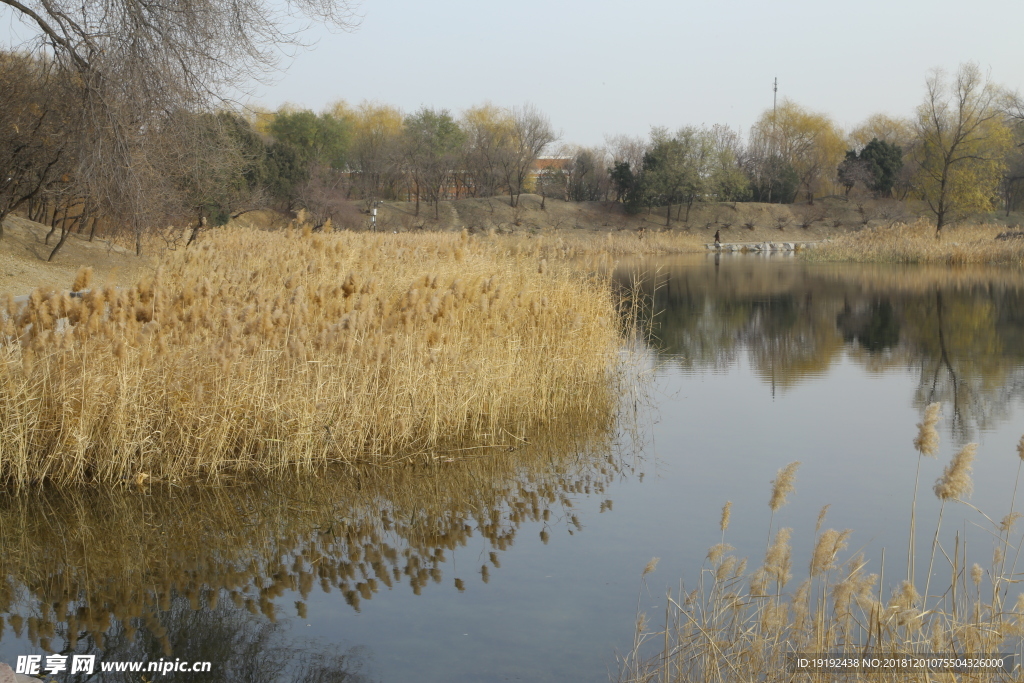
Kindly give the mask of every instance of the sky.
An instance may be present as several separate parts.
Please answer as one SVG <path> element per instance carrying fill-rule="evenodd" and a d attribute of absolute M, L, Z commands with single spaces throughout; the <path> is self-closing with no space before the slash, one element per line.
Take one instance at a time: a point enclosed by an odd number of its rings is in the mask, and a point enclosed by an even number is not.
<path fill-rule="evenodd" d="M 648 135 L 650 128 L 723 123 L 745 131 L 772 102 L 772 80 L 778 77 L 778 95 L 830 116 L 847 130 L 877 112 L 908 117 L 923 98 L 925 79 L 935 66 L 954 71 L 961 62 L 976 61 L 998 84 L 1024 92 L 1024 42 L 1018 38 L 1024 22 L 1024 3 L 1019 0 L 870 0 L 848 3 L 801 0 L 634 1 L 627 3 L 604 0 L 518 0 L 514 3 L 479 0 L 359 0 L 360 26 L 351 33 L 315 27 L 304 35 L 316 45 L 286 61 L 271 85 L 257 86 L 251 103 L 274 109 L 286 102 L 317 110 L 340 98 L 354 104 L 373 99 L 412 112 L 424 105 L 458 112 L 487 101 L 506 107 L 531 103 L 547 114 L 563 142 L 600 146 L 608 134 Z"/>

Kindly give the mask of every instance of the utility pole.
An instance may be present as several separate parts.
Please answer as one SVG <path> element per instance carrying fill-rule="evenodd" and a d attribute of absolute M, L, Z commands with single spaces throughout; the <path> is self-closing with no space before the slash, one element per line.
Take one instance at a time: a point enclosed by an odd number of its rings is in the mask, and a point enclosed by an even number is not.
<path fill-rule="evenodd" d="M 776 137 L 776 121 L 777 99 L 777 78 L 775 76 L 773 86 L 773 105 L 772 128 L 770 146 L 772 158 L 770 162 L 772 166 L 776 165 L 774 157 L 775 153 Z M 771 203 L 772 199 L 772 194 L 774 182 L 774 168 L 770 170 L 771 175 L 768 184 L 768 202 Z"/>

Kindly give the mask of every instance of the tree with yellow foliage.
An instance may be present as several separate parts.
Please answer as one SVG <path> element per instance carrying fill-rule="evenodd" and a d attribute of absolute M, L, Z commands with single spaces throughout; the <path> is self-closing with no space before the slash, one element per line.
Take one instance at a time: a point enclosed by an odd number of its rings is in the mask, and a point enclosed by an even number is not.
<path fill-rule="evenodd" d="M 936 70 L 927 80 L 925 101 L 918 107 L 916 127 L 919 142 L 915 150 L 919 166 L 915 186 L 936 217 L 936 237 L 947 223 L 970 212 L 991 210 L 998 193 L 1006 156 L 1012 145 L 1012 135 L 1000 106 L 1001 90 L 986 79 L 976 64 L 966 63 L 961 65 L 951 82 L 941 70 Z"/>
<path fill-rule="evenodd" d="M 511 140 L 514 124 L 510 111 L 487 102 L 480 106 L 464 110 L 460 123 L 465 134 L 467 147 L 465 152 L 463 181 L 469 194 L 476 197 L 491 196 L 497 194 L 504 189 L 504 180 L 501 173 L 500 160 L 507 155 L 507 148 Z"/>
<path fill-rule="evenodd" d="M 906 118 L 894 117 L 882 113 L 878 113 L 871 116 L 850 132 L 848 143 L 850 147 L 858 152 L 874 139 L 898 146 L 905 152 L 913 145 L 916 136 L 914 121 Z"/>
<path fill-rule="evenodd" d="M 809 202 L 813 202 L 814 196 L 826 189 L 834 178 L 835 170 L 843 159 L 846 147 L 840 130 L 827 115 L 812 112 L 785 98 L 776 109 L 765 111 L 751 130 L 751 150 L 758 149 L 790 166 L 797 176 L 799 187 Z"/>
<path fill-rule="evenodd" d="M 353 136 L 351 150 L 351 157 L 362 197 L 368 201 L 380 199 L 395 199 L 403 179 L 401 164 L 403 148 L 404 116 L 397 107 L 374 102 L 365 101 L 353 110 L 349 110 L 341 102 L 333 105 L 332 112 L 336 116 L 352 116 Z"/>

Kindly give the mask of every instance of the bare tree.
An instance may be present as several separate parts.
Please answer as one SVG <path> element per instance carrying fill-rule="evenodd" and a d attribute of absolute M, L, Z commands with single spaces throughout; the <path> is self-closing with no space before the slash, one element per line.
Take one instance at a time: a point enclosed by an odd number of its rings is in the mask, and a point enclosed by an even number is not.
<path fill-rule="evenodd" d="M 289 0 L 281 6 L 269 0 L 170 0 L 161 3 L 144 0 L 100 0 L 80 3 L 75 0 L 0 0 L 0 6 L 36 32 L 29 49 L 49 56 L 66 73 L 73 73 L 83 95 L 83 105 L 74 108 L 88 129 L 79 142 L 88 143 L 79 169 L 95 178 L 102 210 L 134 233 L 137 251 L 141 251 L 141 232 L 158 217 L 168 185 L 161 172 L 155 137 L 149 134 L 165 112 L 177 110 L 203 111 L 212 103 L 235 94 L 254 78 L 265 77 L 278 63 L 282 47 L 301 45 L 301 36 L 290 28 L 296 18 L 305 17 L 343 28 L 354 27 L 352 8 L 348 0 Z"/>
<path fill-rule="evenodd" d="M 511 113 L 511 126 L 506 133 L 508 137 L 499 147 L 498 164 L 510 196 L 510 203 L 513 207 L 518 206 L 518 201 L 533 165 L 544 149 L 558 138 L 551 126 L 549 119 L 532 105 L 526 105 L 520 108 L 514 108 Z"/>
<path fill-rule="evenodd" d="M 73 161 L 68 136 L 71 132 L 66 108 L 75 101 L 69 98 L 68 82 L 54 67 L 52 62 L 27 55 L 0 53 L 0 238 L 3 238 L 3 220 L 22 204 L 42 197 L 51 183 L 65 174 Z"/>
<path fill-rule="evenodd" d="M 643 165 L 643 160 L 650 147 L 649 142 L 644 137 L 621 135 L 606 137 L 606 144 L 612 157 L 612 163 L 628 163 L 631 171 L 635 173 L 639 172 Z"/>
<path fill-rule="evenodd" d="M 482 106 L 469 109 L 463 113 L 460 123 L 466 139 L 461 166 L 465 172 L 464 184 L 468 193 L 475 197 L 487 197 L 495 195 L 503 189 L 499 161 L 503 153 L 503 147 L 510 138 L 511 121 L 507 110 L 486 103 Z"/>

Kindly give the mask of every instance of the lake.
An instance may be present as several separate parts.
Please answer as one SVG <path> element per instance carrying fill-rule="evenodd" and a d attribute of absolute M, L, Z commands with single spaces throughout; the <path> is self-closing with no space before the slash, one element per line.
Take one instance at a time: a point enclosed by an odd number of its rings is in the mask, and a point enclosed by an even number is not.
<path fill-rule="evenodd" d="M 635 272 L 653 304 L 652 343 L 636 352 L 642 378 L 630 382 L 619 422 L 556 426 L 530 443 L 485 454 L 449 453 L 430 464 L 369 471 L 331 469 L 318 476 L 203 490 L 34 491 L 0 498 L 0 662 L 31 654 L 94 654 L 105 661 L 166 660 L 211 661 L 211 673 L 171 673 L 157 680 L 338 681 L 598 681 L 616 677 L 616 655 L 630 649 L 638 606 L 657 624 L 668 591 L 694 585 L 708 547 L 720 541 L 719 516 L 725 500 L 734 502 L 727 541 L 754 564 L 762 558 L 768 531 L 770 482 L 786 463 L 800 460 L 795 491 L 774 522 L 794 529 L 794 585 L 803 577 L 821 506 L 830 505 L 825 526 L 854 529 L 848 553 L 863 550 L 873 573 L 884 569 L 886 583 L 904 575 L 917 454 L 912 445 L 925 405 L 943 402 L 939 457 L 923 461 L 918 508 L 918 580 L 922 585 L 939 505 L 930 488 L 955 450 L 969 441 L 980 443 L 971 502 L 997 520 L 1008 512 L 1019 463 L 1016 451 L 1024 426 L 1024 275 L 1015 270 L 813 264 L 787 256 L 703 255 L 623 263 L 614 277 L 625 285 Z M 968 539 L 968 558 L 987 566 L 992 549 L 986 517 L 958 504 L 944 512 L 942 543 L 951 546 L 954 532 Z M 124 673 L 66 680 L 139 680 Z M 640 580 L 650 558 L 661 558 L 656 570 Z"/>

